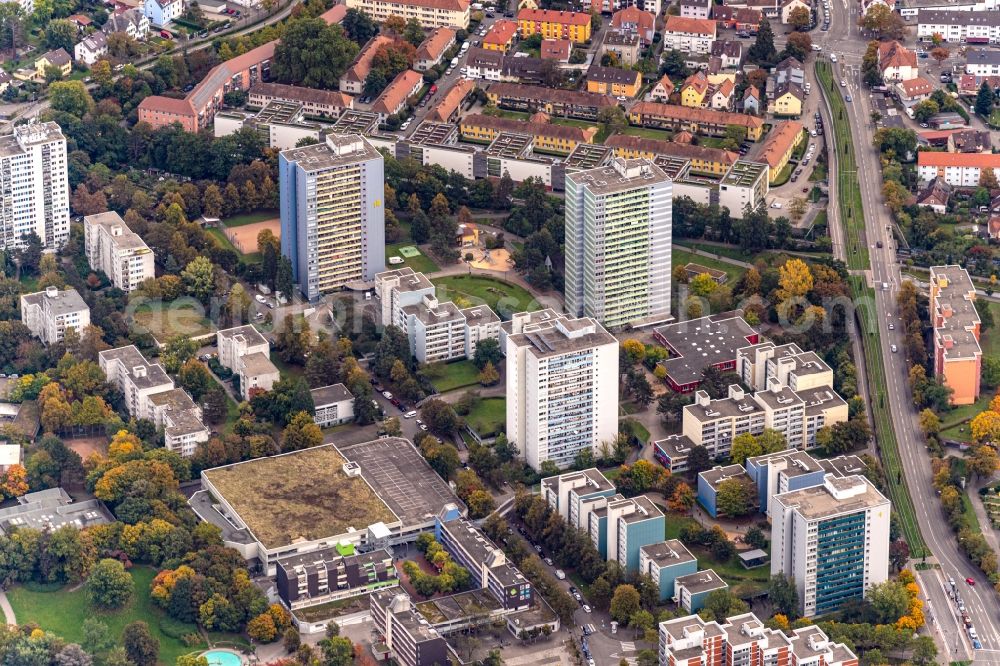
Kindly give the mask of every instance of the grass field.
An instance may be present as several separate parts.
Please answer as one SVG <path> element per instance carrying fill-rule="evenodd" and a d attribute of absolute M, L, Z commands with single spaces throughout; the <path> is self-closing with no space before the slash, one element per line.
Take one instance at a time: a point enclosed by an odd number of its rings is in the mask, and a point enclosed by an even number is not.
<path fill-rule="evenodd" d="M 623 134 L 651 139 L 670 140 L 672 136 L 672 133 L 668 131 L 654 129 L 635 126 L 630 126 L 625 128 L 620 132 Z"/>
<path fill-rule="evenodd" d="M 422 253 L 414 257 L 405 258 L 403 264 L 389 264 L 388 261 L 391 256 L 402 256 L 399 251 L 399 248 L 413 246 L 413 242 L 403 242 L 386 246 L 385 251 L 386 265 L 389 270 L 408 267 L 417 272 L 422 272 L 427 274 L 439 271 L 440 267 L 429 257 Z"/>
<path fill-rule="evenodd" d="M 777 187 L 786 184 L 791 176 L 794 166 L 790 161 L 782 168 L 772 186 Z"/>
<path fill-rule="evenodd" d="M 163 343 L 179 335 L 190 337 L 197 337 L 211 333 L 216 330 L 211 321 L 205 317 L 199 305 L 189 302 L 174 302 L 170 303 L 152 302 L 139 305 L 134 312 L 133 317 L 134 322 L 146 329 L 155 337 L 157 341 Z"/>
<path fill-rule="evenodd" d="M 484 398 L 479 401 L 465 418 L 470 427 L 482 437 L 486 437 L 498 434 L 504 427 L 506 423 L 506 398 Z"/>
<path fill-rule="evenodd" d="M 152 634 L 160 643 L 159 662 L 168 666 L 174 665 L 178 657 L 198 649 L 203 649 L 204 645 L 189 648 L 178 639 L 172 638 L 163 633 L 160 626 L 161 620 L 165 619 L 173 623 L 161 610 L 153 605 L 149 595 L 150 584 L 155 575 L 153 569 L 146 567 L 135 567 L 131 571 L 135 586 L 135 592 L 129 605 L 117 611 L 109 612 L 93 610 L 86 598 L 86 593 L 82 587 L 72 591 L 62 590 L 46 592 L 33 591 L 19 585 L 7 591 L 7 595 L 19 624 L 36 623 L 43 629 L 50 631 L 70 642 L 80 642 L 83 638 L 82 624 L 87 617 L 94 617 L 107 625 L 111 636 L 120 643 L 121 632 L 128 623 L 139 619 L 147 623 Z M 197 628 L 190 624 L 190 631 L 196 634 Z"/>
<path fill-rule="evenodd" d="M 968 424 L 971 419 L 988 408 L 993 396 L 987 392 L 973 404 L 960 406 L 941 414 L 942 425 L 941 434 L 942 438 L 971 443 L 972 439 Z"/>
<path fill-rule="evenodd" d="M 248 254 L 241 253 L 230 241 L 222 230 L 214 227 L 209 227 L 204 230 L 210 236 L 223 248 L 232 250 L 244 261 L 250 263 L 256 263 L 262 261 L 262 256 L 259 252 Z M 253 223 L 249 221 L 242 224 L 248 224 Z"/>
<path fill-rule="evenodd" d="M 268 211 L 263 211 L 242 215 L 235 216 L 222 220 L 222 224 L 227 227 L 236 227 L 270 220 L 280 216 L 278 210 L 270 210 Z"/>
<path fill-rule="evenodd" d="M 468 386 L 478 384 L 478 378 L 479 370 L 472 361 L 464 360 L 437 366 L 428 366 L 428 372 L 431 376 L 432 383 L 437 391 L 441 393 Z M 440 375 L 436 374 L 440 370 Z"/>
<path fill-rule="evenodd" d="M 522 287 L 494 278 L 475 275 L 461 275 L 438 278 L 431 280 L 437 288 L 437 295 L 440 300 L 453 300 L 457 297 L 465 298 L 473 304 L 487 304 L 503 319 L 509 319 L 513 313 L 538 310 L 540 306 L 531 294 Z"/>
<path fill-rule="evenodd" d="M 983 354 L 989 356 L 1000 356 L 1000 303 L 989 301 L 989 308 L 992 314 L 995 323 L 993 327 L 983 332 L 981 343 Z"/>
<path fill-rule="evenodd" d="M 745 268 L 702 255 L 697 255 L 692 252 L 682 249 L 675 244 L 672 249 L 672 265 L 675 266 L 685 265 L 689 263 L 696 263 L 706 267 L 723 271 L 727 274 L 728 278 L 727 285 L 734 285 L 742 276 L 746 270 Z M 705 251 L 714 252 L 715 248 L 709 247 L 704 247 Z"/>
<path fill-rule="evenodd" d="M 850 276 L 849 281 L 860 322 L 861 335 L 871 392 L 870 407 L 875 421 L 875 434 L 880 446 L 881 458 L 893 503 L 912 556 L 919 557 L 926 552 L 915 511 L 902 470 L 902 465 L 888 405 L 884 361 L 882 357 L 874 290 L 868 287 L 864 277 L 855 274 Z M 832 111 L 837 162 L 837 190 L 840 220 L 846 232 L 847 258 L 848 268 L 857 271 L 871 269 L 867 245 L 864 239 L 864 213 L 857 173 L 857 165 L 851 132 L 845 105 L 840 92 L 834 81 L 831 67 L 828 62 L 816 62 L 816 73 Z"/>
<path fill-rule="evenodd" d="M 768 582 L 770 572 L 769 567 L 765 566 L 747 570 L 740 563 L 737 555 L 724 562 L 719 562 L 704 548 L 687 544 L 691 552 L 698 560 L 699 570 L 711 568 L 723 578 L 732 585 L 747 581 L 762 582 Z M 696 523 L 695 519 L 667 512 L 665 508 L 660 506 L 666 516 L 665 525 L 665 539 L 678 539 L 681 530 L 685 525 Z"/>

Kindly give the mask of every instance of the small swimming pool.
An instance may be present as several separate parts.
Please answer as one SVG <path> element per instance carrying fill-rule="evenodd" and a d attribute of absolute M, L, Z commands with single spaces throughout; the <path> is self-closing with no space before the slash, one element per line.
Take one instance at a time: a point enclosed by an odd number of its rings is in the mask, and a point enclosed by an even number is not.
<path fill-rule="evenodd" d="M 224 650 L 214 650 L 203 653 L 203 656 L 207 659 L 209 666 L 242 666 L 243 662 L 240 656 L 233 652 Z"/>

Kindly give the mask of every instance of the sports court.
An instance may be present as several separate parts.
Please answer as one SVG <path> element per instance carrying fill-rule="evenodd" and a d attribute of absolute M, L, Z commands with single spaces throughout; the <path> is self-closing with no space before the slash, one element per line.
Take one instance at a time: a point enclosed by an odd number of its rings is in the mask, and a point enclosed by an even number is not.
<path fill-rule="evenodd" d="M 462 507 L 462 503 L 454 494 L 446 483 L 437 475 L 410 441 L 403 438 L 388 438 L 353 444 L 334 444 L 343 457 L 360 465 L 363 478 L 368 481 L 379 496 L 402 521 L 404 526 L 422 522 L 438 514 L 445 504 L 452 503 Z"/>
<path fill-rule="evenodd" d="M 274 218 L 264 221 L 232 227 L 226 226 L 221 227 L 223 232 L 237 250 L 244 255 L 250 255 L 258 252 L 257 237 L 262 230 L 269 228 L 276 238 L 280 239 L 281 225 L 280 218 Z"/>

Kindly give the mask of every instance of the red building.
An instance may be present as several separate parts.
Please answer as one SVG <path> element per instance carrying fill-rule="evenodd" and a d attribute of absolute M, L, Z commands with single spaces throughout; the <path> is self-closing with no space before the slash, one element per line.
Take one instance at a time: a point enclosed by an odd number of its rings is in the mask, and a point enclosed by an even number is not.
<path fill-rule="evenodd" d="M 653 335 L 668 351 L 669 357 L 660 363 L 667 372 L 666 381 L 675 392 L 688 393 L 697 390 L 701 382 L 704 370 L 711 366 L 725 372 L 736 370 L 737 350 L 760 342 L 760 334 L 745 321 L 739 312 L 729 312 L 690 320 L 682 321 L 658 327 L 653 330 Z"/>

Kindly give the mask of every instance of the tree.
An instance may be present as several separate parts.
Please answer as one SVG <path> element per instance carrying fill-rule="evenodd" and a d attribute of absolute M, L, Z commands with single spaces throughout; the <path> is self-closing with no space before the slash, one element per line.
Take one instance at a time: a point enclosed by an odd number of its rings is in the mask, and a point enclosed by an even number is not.
<path fill-rule="evenodd" d="M 977 441 L 995 441 L 1000 438 L 1000 413 L 990 409 L 982 412 L 973 418 L 969 425 L 972 438 Z"/>
<path fill-rule="evenodd" d="M 941 426 L 941 421 L 937 414 L 932 410 L 928 408 L 921 411 L 917 418 L 921 429 L 925 435 L 929 437 L 936 436 L 940 432 Z"/>
<path fill-rule="evenodd" d="M 716 507 L 719 514 L 731 517 L 740 517 L 750 514 L 755 508 L 756 493 L 753 484 L 748 478 L 738 477 L 725 479 L 718 486 L 716 496 Z"/>
<path fill-rule="evenodd" d="M 422 419 L 431 431 L 442 436 L 449 435 L 457 431 L 461 425 L 461 420 L 449 404 L 435 397 L 423 403 L 420 409 Z"/>
<path fill-rule="evenodd" d="M 49 86 L 49 100 L 52 110 L 68 113 L 80 118 L 94 109 L 95 103 L 82 81 L 66 81 L 64 82 L 55 82 Z"/>
<path fill-rule="evenodd" d="M 756 437 L 749 433 L 742 433 L 732 439 L 730 457 L 733 464 L 743 465 L 747 458 L 758 456 L 763 454 L 763 447 L 758 442 Z"/>
<path fill-rule="evenodd" d="M 782 574 L 771 575 L 768 585 L 768 597 L 777 613 L 780 613 L 793 620 L 797 618 L 799 613 L 799 602 L 796 585 L 793 579 Z"/>
<path fill-rule="evenodd" d="M 208 367 L 198 359 L 192 358 L 185 362 L 181 368 L 178 375 L 178 379 L 181 386 L 190 393 L 192 398 L 197 402 L 210 388 L 216 384 Z"/>
<path fill-rule="evenodd" d="M 94 566 L 86 583 L 86 591 L 89 602 L 94 606 L 105 609 L 114 609 L 121 608 L 130 600 L 134 590 L 134 584 L 133 580 L 120 561 L 106 558 L 101 560 Z"/>
<path fill-rule="evenodd" d="M 691 510 L 694 505 L 696 500 L 696 496 L 694 492 L 688 484 L 683 482 L 678 482 L 667 504 L 668 508 L 672 511 L 680 513 L 685 513 Z"/>
<path fill-rule="evenodd" d="M 626 626 L 632 616 L 641 609 L 641 598 L 639 593 L 633 585 L 627 584 L 623 584 L 616 587 L 610 605 L 610 612 L 611 618 Z"/>
<path fill-rule="evenodd" d="M 775 61 L 777 54 L 774 44 L 774 35 L 769 21 L 764 17 L 760 23 L 755 41 L 748 51 L 748 60 L 753 63 L 763 67 L 768 67 Z"/>
<path fill-rule="evenodd" d="M 707 448 L 701 445 L 697 445 L 691 448 L 688 457 L 688 467 L 691 474 L 696 475 L 708 469 L 712 466 L 712 460 Z"/>
<path fill-rule="evenodd" d="M 1000 467 L 1000 458 L 993 446 L 986 444 L 982 444 L 975 448 L 971 456 L 967 462 L 968 471 L 973 475 L 986 479 L 990 478 Z"/>
<path fill-rule="evenodd" d="M 8 499 L 20 497 L 28 492 L 29 488 L 27 481 L 27 470 L 20 464 L 12 465 L 4 472 L 0 481 L 0 492 L 2 492 L 3 497 Z"/>
<path fill-rule="evenodd" d="M 203 415 L 206 422 L 211 425 L 216 425 L 225 421 L 228 409 L 228 396 L 224 388 L 213 382 L 213 386 L 204 394 L 202 403 Z"/>
<path fill-rule="evenodd" d="M 264 643 L 268 643 L 272 642 L 277 638 L 278 632 L 271 614 L 263 613 L 250 620 L 247 624 L 247 634 L 254 640 Z"/>
<path fill-rule="evenodd" d="M 53 662 L 53 666 L 92 666 L 93 662 L 91 655 L 87 654 L 79 644 L 73 643 L 69 643 L 62 648 L 55 656 Z"/>
<path fill-rule="evenodd" d="M 359 48 L 358 44 L 350 40 L 339 25 L 327 25 L 322 19 L 312 18 L 290 21 L 282 38 L 276 47 L 272 64 L 272 74 L 277 80 L 313 88 L 336 89 L 340 77 L 357 55 Z"/>
<path fill-rule="evenodd" d="M 198 256 L 185 267 L 181 274 L 188 294 L 206 305 L 215 288 L 215 270 L 211 260 L 204 256 Z"/>
<path fill-rule="evenodd" d="M 976 113 L 985 118 L 989 118 L 993 105 L 994 94 L 988 82 L 985 79 L 980 86 L 976 99 L 975 108 Z"/>
<path fill-rule="evenodd" d="M 110 636 L 107 625 L 94 617 L 88 617 L 83 621 L 82 628 L 83 636 L 82 645 L 89 653 L 93 654 L 107 651 L 115 646 L 115 640 Z"/>
<path fill-rule="evenodd" d="M 323 441 L 322 431 L 309 414 L 303 410 L 293 415 L 282 433 L 281 442 L 282 452 L 289 452 L 319 446 Z"/>
<path fill-rule="evenodd" d="M 789 24 L 797 30 L 802 30 L 808 28 L 812 21 L 811 11 L 805 7 L 800 6 L 792 10 L 789 15 Z"/>
<path fill-rule="evenodd" d="M 910 598 L 906 588 L 902 583 L 892 580 L 888 580 L 872 586 L 868 591 L 867 600 L 870 604 L 877 622 L 885 624 L 895 622 L 907 613 L 910 603 Z"/>
<path fill-rule="evenodd" d="M 159 653 L 159 641 L 151 633 L 147 624 L 142 621 L 135 621 L 125 626 L 122 635 L 122 642 L 128 658 L 137 666 L 156 666 Z"/>
<path fill-rule="evenodd" d="M 948 49 L 941 46 L 937 46 L 930 51 L 930 56 L 936 60 L 939 66 L 951 55 Z"/>
<path fill-rule="evenodd" d="M 476 345 L 473 361 L 477 368 L 483 369 L 487 363 L 491 363 L 495 366 L 500 363 L 503 357 L 499 347 L 499 342 L 494 338 L 486 338 L 479 341 Z"/>
<path fill-rule="evenodd" d="M 487 362 L 486 366 L 481 371 L 478 376 L 478 381 L 484 386 L 490 386 L 498 382 L 500 378 L 499 372 L 495 368 L 491 362 Z"/>
<path fill-rule="evenodd" d="M 347 11 L 342 25 L 347 34 L 352 40 L 358 44 L 365 44 L 378 33 L 378 26 L 366 13 L 352 8 Z"/>
<path fill-rule="evenodd" d="M 889 555 L 890 561 L 896 570 L 901 570 L 909 560 L 910 552 L 907 542 L 901 539 L 890 542 Z"/>
<path fill-rule="evenodd" d="M 812 50 L 812 40 L 809 34 L 805 32 L 794 32 L 788 36 L 785 49 L 783 55 L 793 57 L 799 60 L 804 60 Z"/>
<path fill-rule="evenodd" d="M 939 112 L 940 108 L 937 102 L 932 99 L 926 99 L 913 106 L 914 119 L 921 123 L 926 123 L 931 117 Z"/>
<path fill-rule="evenodd" d="M 291 298 L 293 290 L 293 271 L 290 258 L 282 254 L 278 260 L 275 282 L 276 291 L 287 298 Z"/>

